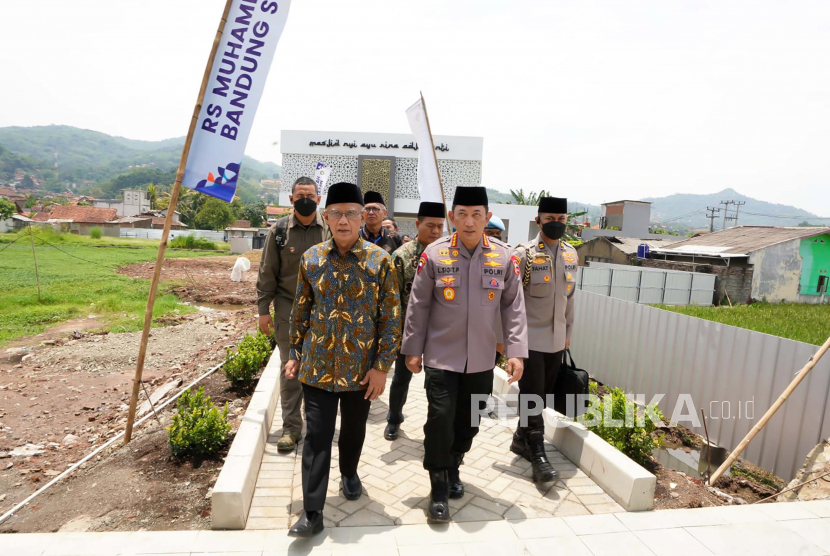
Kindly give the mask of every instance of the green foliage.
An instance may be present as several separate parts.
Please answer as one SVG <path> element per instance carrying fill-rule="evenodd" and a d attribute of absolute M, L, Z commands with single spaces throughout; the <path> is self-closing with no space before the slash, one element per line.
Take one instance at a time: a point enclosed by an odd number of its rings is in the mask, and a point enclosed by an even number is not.
<path fill-rule="evenodd" d="M 641 465 L 645 463 L 657 447 L 661 446 L 661 441 L 654 439 L 651 433 L 656 429 L 656 425 L 650 418 L 648 413 L 626 398 L 624 391 L 618 388 L 613 388 L 609 393 L 599 398 L 599 423 L 592 426 L 588 424 L 587 419 L 591 414 L 581 415 L 580 420 L 585 423 L 588 429 Z M 598 388 L 596 382 L 590 382 L 589 387 L 589 393 L 593 396 L 597 396 Z M 663 415 L 654 403 L 649 409 L 662 421 Z M 618 426 L 609 422 L 609 418 L 623 422 Z"/>
<path fill-rule="evenodd" d="M 123 189 L 144 188 L 151 184 L 169 184 L 174 182 L 176 170 L 172 169 L 166 170 L 146 168 L 139 168 L 119 175 L 108 181 L 100 185 L 107 197 L 116 198 Z"/>
<path fill-rule="evenodd" d="M 99 227 L 94 227 L 90 228 L 89 233 L 91 239 L 101 239 L 102 235 L 102 229 Z"/>
<path fill-rule="evenodd" d="M 35 185 L 35 184 L 30 174 L 25 174 L 22 180 L 21 179 L 21 183 L 20 187 L 23 189 L 34 189 Z"/>
<path fill-rule="evenodd" d="M 748 305 L 722 306 L 670 306 L 658 305 L 659 308 L 738 327 L 815 345 L 822 345 L 830 335 L 830 322 L 827 305 L 787 303 L 774 303 L 762 302 Z"/>
<path fill-rule="evenodd" d="M 227 441 L 231 426 L 228 420 L 228 408 L 227 403 L 221 411 L 211 403 L 210 396 L 205 396 L 203 386 L 194 395 L 189 389 L 180 396 L 177 403 L 177 412 L 173 417 L 172 425 L 167 428 L 169 442 L 173 455 L 178 458 L 190 457 L 203 458 L 216 455 Z"/>
<path fill-rule="evenodd" d="M 31 208 L 35 206 L 38 202 L 37 197 L 34 197 L 36 196 L 30 194 L 26 199 L 25 203 L 24 204 L 24 208 Z"/>
<path fill-rule="evenodd" d="M 33 172 L 39 167 L 44 167 L 43 163 L 30 157 L 13 152 L 0 143 L 0 176 L 10 180 L 18 169 L 27 172 Z"/>
<path fill-rule="evenodd" d="M 28 229 L 15 234 L 0 234 L 0 269 L 0 344 L 22 337 L 35 335 L 47 328 L 73 318 L 95 315 L 104 330 L 135 331 L 142 328 L 150 280 L 130 278 L 116 272 L 118 268 L 137 263 L 155 261 L 159 241 L 105 237 L 100 240 L 93 240 L 87 236 L 54 233 L 51 227 L 32 227 L 42 294 L 39 303 Z M 196 309 L 180 303 L 175 295 L 158 292 L 152 316 L 157 319 L 170 314 L 192 313 Z M 209 256 L 212 252 L 171 250 L 167 256 L 172 258 Z M 22 239 L 10 245 L 17 237 Z"/>
<path fill-rule="evenodd" d="M 262 227 L 267 218 L 266 211 L 266 207 L 263 202 L 259 202 L 255 204 L 244 205 L 239 215 L 239 219 L 249 220 L 252 227 Z"/>
<path fill-rule="evenodd" d="M 151 209 L 156 209 L 158 190 L 157 186 L 151 183 L 147 187 L 147 191 L 149 195 L 150 205 Z"/>
<path fill-rule="evenodd" d="M 9 218 L 17 212 L 16 206 L 12 203 L 4 199 L 0 199 L 0 220 L 4 220 Z"/>
<path fill-rule="evenodd" d="M 517 205 L 521 205 L 538 206 L 540 197 L 551 196 L 548 191 L 542 190 L 538 193 L 532 192 L 528 192 L 526 195 L 522 188 L 515 190 L 511 189 L 510 192 L 514 200 Z"/>
<path fill-rule="evenodd" d="M 668 235 L 677 236 L 680 234 L 676 231 L 670 230 L 662 228 L 649 228 L 649 233 L 661 235 Z"/>
<path fill-rule="evenodd" d="M 252 384 L 256 375 L 260 369 L 268 360 L 271 354 L 271 342 L 268 336 L 259 331 L 254 335 L 248 335 L 238 344 L 236 353 L 229 349 L 226 350 L 226 359 L 223 366 L 223 370 L 227 379 L 236 387 L 246 387 Z"/>
<path fill-rule="evenodd" d="M 201 207 L 195 217 L 195 224 L 197 228 L 201 229 L 222 230 L 235 222 L 236 216 L 230 204 L 215 198 L 208 198 Z"/>
<path fill-rule="evenodd" d="M 169 247 L 180 249 L 192 249 L 215 250 L 219 249 L 219 247 L 216 243 L 204 238 L 198 237 L 192 233 L 187 235 L 180 235 L 173 238 L 169 243 Z"/>

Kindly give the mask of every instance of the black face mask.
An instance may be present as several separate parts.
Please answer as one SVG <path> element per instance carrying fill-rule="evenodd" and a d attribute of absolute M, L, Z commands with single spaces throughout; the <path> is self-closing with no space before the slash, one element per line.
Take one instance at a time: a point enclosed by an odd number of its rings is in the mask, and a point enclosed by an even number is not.
<path fill-rule="evenodd" d="M 545 236 L 551 239 L 557 240 L 561 238 L 564 234 L 566 229 L 566 225 L 564 223 L 556 221 L 548 222 L 542 225 L 542 231 Z"/>
<path fill-rule="evenodd" d="M 307 217 L 314 213 L 317 208 L 317 203 L 311 199 L 307 198 L 302 198 L 295 201 L 293 205 L 295 210 L 302 216 Z"/>

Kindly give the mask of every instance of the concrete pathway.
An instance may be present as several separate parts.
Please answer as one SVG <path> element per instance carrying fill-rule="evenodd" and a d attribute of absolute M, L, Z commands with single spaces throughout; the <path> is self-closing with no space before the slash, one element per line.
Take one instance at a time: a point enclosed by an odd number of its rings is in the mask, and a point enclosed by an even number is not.
<path fill-rule="evenodd" d="M 552 446 L 547 445 L 549 457 L 563 479 L 539 489 L 532 481 L 530 463 L 508 451 L 517 420 L 514 414 L 506 423 L 485 419 L 461 470 L 461 477 L 467 489 L 463 499 L 450 501 L 455 523 L 572 516 L 620 512 L 624 509 Z M 324 516 L 328 527 L 385 526 L 427 523 L 426 510 L 430 490 L 427 472 L 422 468 L 423 448 L 423 426 L 426 419 L 427 403 L 422 373 L 413 377 L 404 411 L 405 418 L 399 438 L 391 443 L 384 438 L 390 380 L 383 396 L 372 404 L 359 471 L 365 492 L 357 501 L 348 501 L 341 495 L 337 445 L 333 449 L 332 467 Z M 280 454 L 275 445 L 281 433 L 282 418 L 279 407 L 276 412 L 247 523 L 247 529 L 287 529 L 302 510 L 301 457 L 302 444 L 296 453 Z"/>
<path fill-rule="evenodd" d="M 135 555 L 200 556 L 276 556 L 299 555 L 327 556 L 367 554 L 374 556 L 477 556 L 484 554 L 542 556 L 623 556 L 627 555 L 670 556 L 748 555 L 755 556 L 814 556 L 830 554 L 830 501 L 817 501 L 759 505 L 545 518 L 455 523 L 436 526 L 422 524 L 378 527 L 331 527 L 313 539 L 290 539 L 283 530 L 103 533 L 7 534 L 0 537 L 0 554 L 12 556 L 102 556 Z"/>

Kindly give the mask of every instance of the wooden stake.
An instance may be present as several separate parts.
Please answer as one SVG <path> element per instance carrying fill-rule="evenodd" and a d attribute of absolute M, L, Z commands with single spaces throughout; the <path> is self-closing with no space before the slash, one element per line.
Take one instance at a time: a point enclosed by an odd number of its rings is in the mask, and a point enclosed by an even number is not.
<path fill-rule="evenodd" d="M 447 226 L 447 231 L 449 235 L 451 231 L 450 219 L 449 221 L 448 213 L 440 170 L 438 164 L 437 155 L 435 151 L 434 140 L 432 134 L 426 107 L 422 92 L 419 91 L 420 96 L 428 129 L 428 133 L 430 138 L 430 145 L 438 176 L 442 199 L 445 209 L 445 219 Z"/>
<path fill-rule="evenodd" d="M 129 444 L 131 438 L 138 398 L 141 386 L 141 381 L 152 319 L 153 308 L 168 239 L 190 149 L 194 134 L 212 69 L 214 58 L 220 44 L 226 22 L 233 0 L 226 0 L 224 11 L 217 30 L 206 67 L 177 171 L 176 178 L 172 191 L 158 252 L 146 308 L 144 324 L 135 374 L 131 400 L 127 420 L 123 445 Z"/>
<path fill-rule="evenodd" d="M 709 484 L 713 486 L 716 481 L 734 462 L 739 456 L 751 440 L 756 436 L 788 398 L 798 385 L 807 375 L 821 358 L 830 348 L 830 336 L 826 341 L 802 368 L 797 374 L 793 380 L 755 426 L 751 430 L 726 460 L 715 472 L 709 479 Z"/>
<path fill-rule="evenodd" d="M 32 232 L 31 225 L 30 223 L 28 227 L 29 228 L 29 232 L 31 245 L 33 256 L 36 275 L 38 294 L 39 303 L 41 303 L 41 292 L 39 280 L 39 274 L 37 264 Z"/>

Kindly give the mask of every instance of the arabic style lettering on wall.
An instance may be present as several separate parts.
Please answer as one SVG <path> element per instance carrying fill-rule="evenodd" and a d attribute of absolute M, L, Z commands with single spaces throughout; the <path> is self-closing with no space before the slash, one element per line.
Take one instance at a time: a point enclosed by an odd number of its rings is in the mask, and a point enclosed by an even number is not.
<path fill-rule="evenodd" d="M 369 150 L 375 148 L 392 149 L 396 149 L 400 148 L 405 149 L 419 150 L 418 144 L 414 142 L 407 144 L 401 145 L 385 142 L 377 146 L 375 143 L 361 143 L 359 146 Z M 355 141 L 341 143 L 339 139 L 334 140 L 329 139 L 322 141 L 313 141 L 309 142 L 309 146 L 318 146 L 330 148 L 343 146 L 350 148 L 354 148 L 358 147 L 358 143 Z M 450 150 L 449 146 L 442 142 L 441 144 L 435 146 L 435 151 L 447 152 Z"/>

